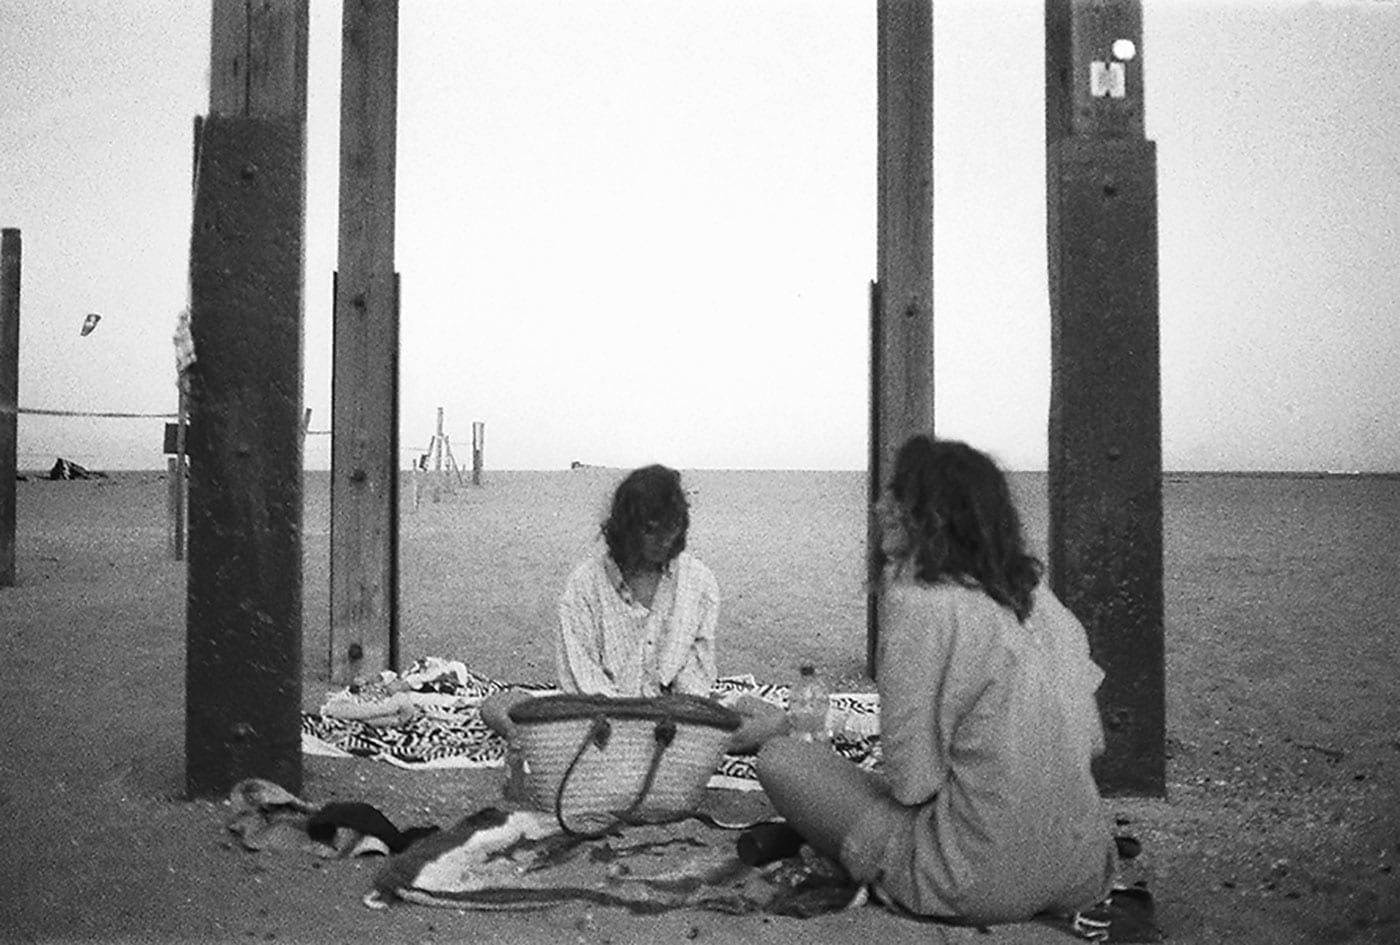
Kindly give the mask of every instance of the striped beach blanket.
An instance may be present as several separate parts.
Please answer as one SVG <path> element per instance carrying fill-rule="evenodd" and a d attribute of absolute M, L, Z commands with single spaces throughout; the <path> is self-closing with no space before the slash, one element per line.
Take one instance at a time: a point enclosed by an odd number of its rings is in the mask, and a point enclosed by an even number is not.
<path fill-rule="evenodd" d="M 318 711 L 302 713 L 302 751 L 309 755 L 371 758 L 409 769 L 496 768 L 504 763 L 505 741 L 482 721 L 479 710 L 482 699 L 493 693 L 514 690 L 546 695 L 558 692 L 553 686 L 536 682 L 499 680 L 473 671 L 462 662 L 430 657 L 418 660 L 401 674 L 385 673 L 366 684 L 329 692 Z M 831 696 L 828 719 L 833 751 L 869 769 L 879 766 L 878 695 L 874 693 L 838 693 Z M 745 693 L 786 708 L 788 686 L 761 683 L 751 675 L 732 675 L 717 679 L 711 694 L 722 702 L 731 702 Z M 709 786 L 745 790 L 757 789 L 753 755 L 726 755 Z M 384 706 L 384 716 L 369 722 L 362 717 L 378 705 Z"/>

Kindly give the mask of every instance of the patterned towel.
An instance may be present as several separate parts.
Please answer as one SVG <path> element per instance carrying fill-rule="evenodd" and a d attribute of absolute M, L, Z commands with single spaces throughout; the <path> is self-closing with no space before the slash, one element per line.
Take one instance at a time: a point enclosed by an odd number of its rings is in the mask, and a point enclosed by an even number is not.
<path fill-rule="evenodd" d="M 500 681 L 473 671 L 460 662 L 430 657 L 418 660 L 401 675 L 386 672 L 370 684 L 329 693 L 319 712 L 302 714 L 302 749 L 308 755 L 374 758 L 408 769 L 487 768 L 503 765 L 506 741 L 491 730 L 480 718 L 479 705 L 488 694 L 516 689 L 546 696 L 559 691 L 548 684 Z M 839 754 L 871 770 L 879 764 L 878 695 L 873 693 L 843 693 L 832 695 L 827 725 L 833 731 L 832 748 Z M 780 707 L 786 707 L 788 686 L 758 683 L 752 675 L 720 677 L 711 693 L 727 704 L 743 694 L 756 695 Z M 757 790 L 753 756 L 726 755 L 709 786 L 745 790 Z M 336 716 L 337 707 L 384 703 L 387 713 L 407 700 L 416 711 L 410 718 L 385 725 Z"/>

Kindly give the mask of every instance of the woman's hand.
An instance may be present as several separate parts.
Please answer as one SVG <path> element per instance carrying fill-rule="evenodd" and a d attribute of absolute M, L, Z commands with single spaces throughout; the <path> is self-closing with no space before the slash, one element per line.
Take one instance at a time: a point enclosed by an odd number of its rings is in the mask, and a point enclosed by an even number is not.
<path fill-rule="evenodd" d="M 728 706 L 743 718 L 740 727 L 730 735 L 727 747 L 728 753 L 755 753 L 769 739 L 788 734 L 790 729 L 786 712 L 776 705 L 753 695 L 743 694 Z"/>

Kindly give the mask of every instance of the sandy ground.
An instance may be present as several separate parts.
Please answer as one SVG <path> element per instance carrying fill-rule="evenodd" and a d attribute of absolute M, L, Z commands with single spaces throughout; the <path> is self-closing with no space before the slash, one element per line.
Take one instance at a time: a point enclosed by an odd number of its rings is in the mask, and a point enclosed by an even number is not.
<path fill-rule="evenodd" d="M 183 800 L 184 568 L 166 552 L 165 485 L 158 474 L 121 474 L 107 482 L 19 482 L 18 584 L 0 591 L 0 700 L 5 720 L 0 766 L 0 940 L 645 942 L 676 939 L 722 942 L 974 941 L 975 933 L 945 933 L 871 908 L 810 920 L 679 912 L 643 921 L 613 910 L 566 906 L 528 916 L 407 907 L 374 914 L 359 904 L 377 864 L 246 853 L 225 835 L 218 803 Z M 1393 631 L 1400 604 L 1393 563 L 1400 558 L 1400 481 L 1364 480 L 1320 494 L 1314 482 L 1171 480 L 1166 489 L 1170 789 L 1166 799 L 1113 799 L 1105 802 L 1146 848 L 1127 876 L 1150 884 L 1169 941 L 1277 943 L 1400 941 L 1396 782 L 1400 767 L 1400 645 Z M 547 679 L 552 669 L 548 638 L 556 590 L 577 555 L 588 552 L 614 470 L 489 475 L 485 486 L 403 501 L 401 602 L 404 654 L 455 657 L 495 676 Z M 857 474 L 687 473 L 694 496 L 692 546 L 715 570 L 725 593 L 721 669 L 783 680 L 807 657 L 841 686 L 863 689 L 862 480 Z M 306 758 L 303 795 L 312 801 L 368 800 L 400 824 L 450 822 L 496 797 L 498 772 L 406 772 L 378 762 Z M 306 492 L 304 693 L 313 706 L 325 689 L 328 505 L 324 475 L 310 477 Z M 1043 479 L 1024 480 L 1029 531 L 1044 535 Z M 979 941 L 1058 940 L 1000 935 Z"/>

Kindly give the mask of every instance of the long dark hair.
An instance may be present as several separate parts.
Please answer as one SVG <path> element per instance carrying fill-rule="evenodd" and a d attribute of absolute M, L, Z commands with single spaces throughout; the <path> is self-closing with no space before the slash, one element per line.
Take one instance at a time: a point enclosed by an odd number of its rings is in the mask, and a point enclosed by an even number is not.
<path fill-rule="evenodd" d="M 904 518 L 909 540 L 908 557 L 920 581 L 931 584 L 946 580 L 979 587 L 990 597 L 1013 612 L 1021 623 L 1031 612 L 1033 592 L 1043 573 L 1042 563 L 1027 551 L 1018 514 L 1005 475 L 989 456 L 961 442 L 917 435 L 909 439 L 898 451 L 889 489 Z"/>
<path fill-rule="evenodd" d="M 667 561 L 672 560 L 685 549 L 689 522 L 688 501 L 682 487 L 680 473 L 666 466 L 654 464 L 634 470 L 618 485 L 613 495 L 608 517 L 602 524 L 602 533 L 613 561 L 624 568 L 634 565 L 640 558 L 644 534 L 651 529 L 678 527 L 679 531 L 669 550 Z"/>

